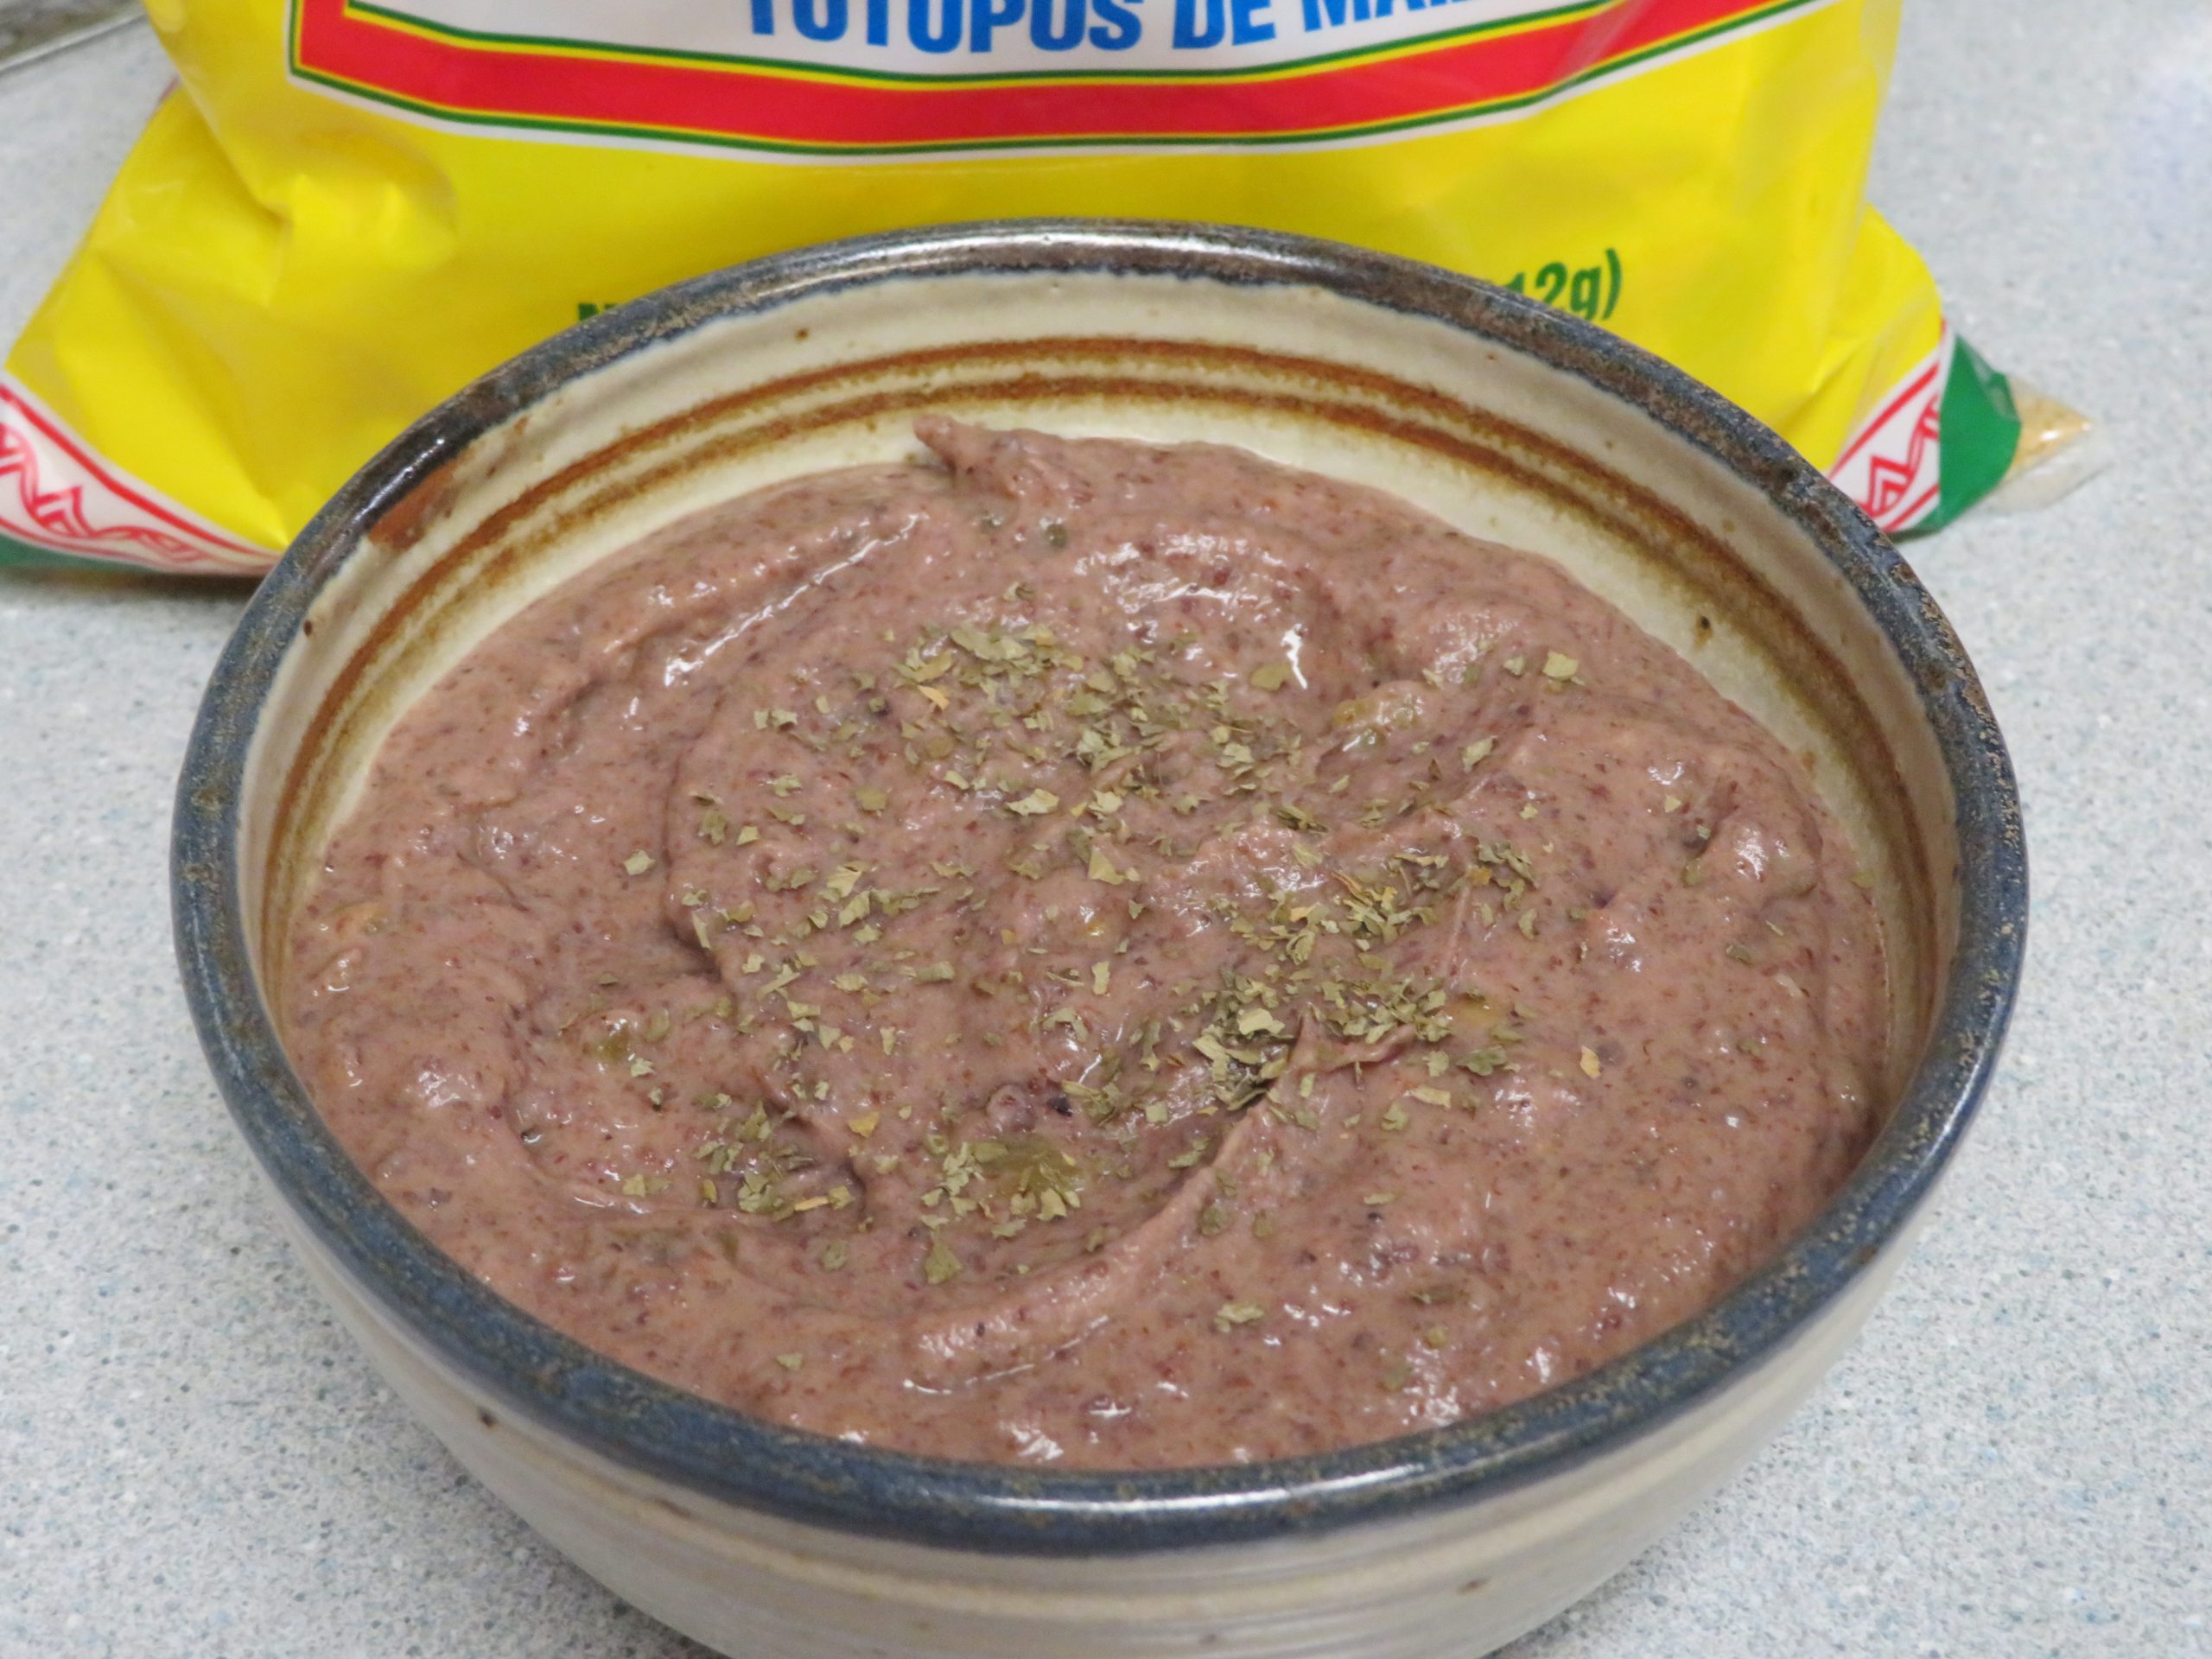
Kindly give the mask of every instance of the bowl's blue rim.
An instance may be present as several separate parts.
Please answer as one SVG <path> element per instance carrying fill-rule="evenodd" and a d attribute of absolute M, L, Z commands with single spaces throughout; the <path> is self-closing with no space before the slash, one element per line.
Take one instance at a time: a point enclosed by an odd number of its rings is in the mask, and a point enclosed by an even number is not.
<path fill-rule="evenodd" d="M 175 938 L 188 997 L 215 1077 L 241 1129 L 283 1200 L 388 1313 L 498 1401 L 607 1458 L 696 1494 L 820 1527 L 963 1549 L 1058 1555 L 1134 1552 L 1313 1532 L 1488 1496 L 1614 1446 L 1705 1397 L 1788 1340 L 1871 1265 L 1929 1194 L 1986 1090 L 2016 992 L 2029 911 L 2025 848 L 2011 762 L 1967 658 L 1937 607 L 1876 525 L 1773 431 L 1677 369 L 1580 320 L 1522 296 L 1435 268 L 1317 239 L 1230 227 L 1141 221 L 1035 219 L 944 226 L 826 244 L 708 274 L 594 316 L 496 369 L 415 423 L 354 476 L 309 524 L 255 596 L 213 672 L 179 783 L 172 863 Z M 781 1427 L 686 1393 L 594 1353 L 505 1301 L 431 1245 L 363 1176 L 319 1117 L 286 1060 L 252 974 L 238 879 L 238 804 L 249 744 L 274 674 L 316 594 L 386 511 L 476 437 L 577 375 L 712 321 L 856 284 L 917 276 L 1058 271 L 1159 274 L 1247 285 L 1303 284 L 1436 320 L 1554 363 L 1656 417 L 1767 493 L 1846 576 L 1917 685 L 1957 801 L 1961 940 L 1923 1061 L 1891 1122 L 1851 1180 L 1783 1255 L 1707 1311 L 1576 1382 L 1454 1426 L 1316 1456 L 1243 1465 L 1120 1474 L 951 1463 L 879 1450 Z"/>

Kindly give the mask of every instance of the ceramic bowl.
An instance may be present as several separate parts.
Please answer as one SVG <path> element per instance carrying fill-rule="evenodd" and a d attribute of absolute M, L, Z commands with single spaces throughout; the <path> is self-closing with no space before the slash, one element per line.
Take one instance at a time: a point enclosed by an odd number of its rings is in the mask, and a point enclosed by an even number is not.
<path fill-rule="evenodd" d="M 1816 1382 L 1877 1300 L 1988 1080 L 2020 969 L 2026 896 L 2024 851 L 2009 761 L 1969 664 L 1936 606 L 1872 524 L 1776 435 L 1711 391 L 1599 329 L 1519 296 L 1397 259 L 1297 238 L 1173 225 L 1032 221 L 931 230 L 821 246 L 703 277 L 597 315 L 492 373 L 427 416 L 361 471 L 313 521 L 254 599 L 207 691 L 181 784 L 173 876 L 181 972 L 212 1066 L 313 1277 L 391 1383 L 461 1461 L 559 1548 L 631 1602 L 716 1649 L 747 1656 L 1427 1656 L 1484 1651 L 1549 1617 L 1608 1576 L 1750 1456 Z M 555 582 L 699 504 L 827 466 L 913 453 L 910 421 L 921 410 L 1076 433 L 1219 440 L 1393 491 L 1472 531 L 1549 553 L 1687 658 L 1799 752 L 1877 879 L 1896 978 L 1893 1110 L 1862 1166 L 1800 1237 L 1712 1309 L 1583 1379 L 1459 1426 L 1300 1459 L 1127 1476 L 957 1465 L 868 1449 L 760 1422 L 604 1360 L 503 1301 L 425 1242 L 352 1165 L 289 1069 L 265 998 L 289 909 L 393 717 L 483 634 Z"/>

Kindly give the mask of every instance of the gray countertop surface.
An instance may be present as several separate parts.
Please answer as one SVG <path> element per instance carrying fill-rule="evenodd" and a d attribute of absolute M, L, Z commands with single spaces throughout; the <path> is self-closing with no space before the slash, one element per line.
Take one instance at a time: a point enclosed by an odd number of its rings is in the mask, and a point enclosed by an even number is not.
<path fill-rule="evenodd" d="M 2199 0 L 1916 0 L 1909 11 L 1874 197 L 1930 260 L 1957 322 L 1989 358 L 2094 412 L 2117 443 L 2113 469 L 2040 514 L 1971 518 L 1913 554 L 1980 664 L 2020 769 L 2036 866 L 2031 967 L 2005 1065 L 1920 1244 L 1859 1344 L 1769 1450 L 1628 1572 L 1512 1651 L 1517 1659 L 1646 1656 L 2212 1655 L 2212 12 Z M 305 1282 L 209 1081 L 170 962 L 165 862 L 171 784 L 202 683 L 243 602 L 243 589 L 108 575 L 0 576 L 0 1656 L 700 1656 L 567 1565 L 461 1471 L 373 1376 Z M 13 333 L 59 268 L 166 77 L 152 38 L 137 28 L 0 82 L 0 336 Z"/>

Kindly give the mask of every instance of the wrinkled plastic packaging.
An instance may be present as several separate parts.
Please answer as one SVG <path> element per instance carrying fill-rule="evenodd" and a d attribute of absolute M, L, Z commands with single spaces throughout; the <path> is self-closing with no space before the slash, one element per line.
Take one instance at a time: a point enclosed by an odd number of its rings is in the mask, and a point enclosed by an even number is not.
<path fill-rule="evenodd" d="M 1864 180 L 1895 43 L 1899 0 L 1623 0 L 1535 8 L 1522 0 L 667 0 L 624 8 L 569 0 L 149 0 L 181 84 L 158 109 L 79 250 L 0 372 L 0 555 L 88 558 L 210 573 L 264 569 L 351 472 L 408 423 L 480 372 L 585 315 L 704 270 L 806 242 L 923 223 L 1066 213 L 1230 221 L 1334 237 L 1471 273 L 1573 311 L 1666 356 L 1776 427 L 1893 533 L 1931 530 L 1999 485 L 2020 453 L 2023 423 L 2011 386 L 1948 327 L 1927 268 L 1863 200 Z M 2032 438 L 2063 448 L 2068 410 L 2037 397 Z"/>

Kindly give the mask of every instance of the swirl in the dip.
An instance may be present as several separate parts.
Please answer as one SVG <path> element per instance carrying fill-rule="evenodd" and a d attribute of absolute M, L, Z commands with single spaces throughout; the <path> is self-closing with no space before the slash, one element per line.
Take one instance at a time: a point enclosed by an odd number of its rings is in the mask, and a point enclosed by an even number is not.
<path fill-rule="evenodd" d="M 928 460 L 811 476 L 689 518 L 536 603 L 466 658 L 395 729 L 291 934 L 284 1002 L 289 1046 L 323 1113 L 376 1182 L 436 1243 L 523 1307 L 632 1366 L 764 1416 L 853 1440 L 961 1458 L 1135 1468 L 1239 1460 L 1340 1446 L 1484 1411 L 1582 1373 L 1707 1305 L 1808 1220 L 1875 1129 L 1885 1015 L 1878 927 L 1843 836 L 1781 744 L 1669 652 L 1546 560 L 1470 538 L 1389 497 L 1214 447 L 1077 442 L 925 422 Z"/>

